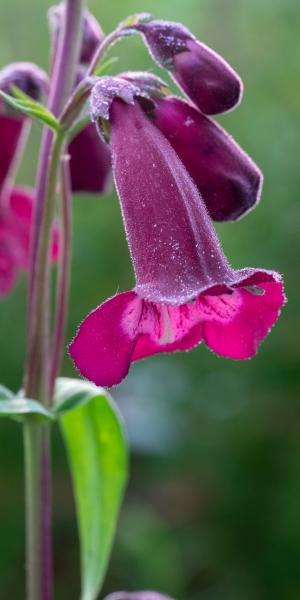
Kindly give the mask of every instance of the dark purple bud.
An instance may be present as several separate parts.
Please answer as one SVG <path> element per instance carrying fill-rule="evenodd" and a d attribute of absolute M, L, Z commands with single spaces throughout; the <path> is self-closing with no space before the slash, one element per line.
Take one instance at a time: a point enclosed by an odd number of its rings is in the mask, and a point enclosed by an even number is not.
<path fill-rule="evenodd" d="M 104 35 L 99 23 L 91 13 L 86 10 L 84 14 L 83 29 L 83 35 L 79 62 L 83 64 L 87 64 L 91 61 L 95 51 L 104 38 Z M 51 7 L 48 12 L 49 25 L 52 36 L 52 43 L 55 49 L 57 44 L 58 36 L 60 30 L 63 13 L 65 9 L 65 4 L 62 3 Z"/>
<path fill-rule="evenodd" d="M 205 114 L 210 115 L 222 113 L 231 110 L 240 103 L 243 91 L 243 85 L 241 80 L 235 71 L 215 52 L 203 44 L 197 41 L 188 41 L 188 51 L 178 54 L 174 59 L 175 68 L 173 73 L 173 77 L 185 93 L 199 108 Z"/>
<path fill-rule="evenodd" d="M 34 63 L 21 62 L 17 63 L 13 63 L 7 66 L 0 71 L 0 89 L 7 93 L 11 93 L 11 87 L 16 86 L 23 92 L 35 100 L 39 101 L 47 92 L 49 83 L 47 74 Z"/>
<path fill-rule="evenodd" d="M 175 97 L 171 97 L 158 100 L 155 112 L 155 123 L 171 144 L 196 184 L 205 202 L 211 217 L 216 221 L 236 220 L 245 214 L 256 205 L 260 197 L 263 180 L 262 173 L 251 159 L 240 147 L 220 126 L 205 116 L 187 102 Z"/>
<path fill-rule="evenodd" d="M 116 592 L 109 595 L 103 600 L 173 600 L 169 597 L 156 592 L 146 591 L 139 591 L 137 592 Z"/>
<path fill-rule="evenodd" d="M 111 181 L 111 170 L 110 151 L 108 146 L 100 139 L 94 124 L 91 123 L 82 130 L 70 143 L 68 149 L 70 156 L 70 165 L 72 188 L 74 192 L 99 193 L 104 193 L 108 188 Z"/>
<path fill-rule="evenodd" d="M 99 23 L 95 18 L 90 12 L 86 11 L 85 13 L 82 45 L 80 58 L 80 62 L 84 64 L 88 64 L 92 59 L 95 52 L 97 48 L 104 38 L 104 35 Z"/>
<path fill-rule="evenodd" d="M 228 111 L 238 104 L 241 99 L 243 88 L 241 80 L 237 74 L 223 58 L 204 44 L 199 42 L 188 29 L 178 23 L 163 21 L 153 21 L 148 23 L 143 23 L 136 26 L 136 30 L 141 32 L 153 57 L 159 65 L 171 71 L 172 77 L 185 93 L 200 109 L 204 114 L 216 114 Z"/>
<path fill-rule="evenodd" d="M 94 125 L 91 123 L 87 125 L 73 138 L 68 147 L 68 151 L 70 156 L 70 167 L 72 191 L 75 193 L 104 193 L 108 191 L 111 180 L 111 171 L 110 150 L 106 143 L 100 138 Z M 85 101 L 85 97 L 89 89 L 91 78 L 85 78 L 85 67 L 79 66 L 76 73 L 76 86 L 84 79 L 82 91 L 78 88 L 79 101 L 81 102 L 80 95 L 82 94 L 82 101 Z M 68 115 L 68 111 L 66 110 L 63 118 L 67 121 Z"/>

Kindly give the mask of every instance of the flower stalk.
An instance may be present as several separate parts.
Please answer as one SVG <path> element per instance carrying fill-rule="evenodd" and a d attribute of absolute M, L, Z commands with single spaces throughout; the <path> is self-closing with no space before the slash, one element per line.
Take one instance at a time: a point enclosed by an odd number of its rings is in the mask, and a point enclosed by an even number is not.
<path fill-rule="evenodd" d="M 54 388 L 56 374 L 58 373 L 61 360 L 64 341 L 68 306 L 70 278 L 71 254 L 72 217 L 71 202 L 71 188 L 69 162 L 69 157 L 64 156 L 61 171 L 61 241 L 60 239 L 61 252 L 58 270 L 57 299 L 55 321 L 50 370 L 50 392 L 52 396 Z"/>
<path fill-rule="evenodd" d="M 49 360 L 50 318 L 49 298 L 50 294 L 50 251 L 51 231 L 55 210 L 58 181 L 61 165 L 61 157 L 64 146 L 64 131 L 54 134 L 47 128 L 43 133 L 37 179 L 37 204 L 33 235 L 32 258 L 29 293 L 28 330 L 28 343 L 24 385 L 26 396 L 38 400 L 44 405 L 51 405 L 51 392 Z M 29 417 L 25 420 L 24 429 L 26 511 L 27 596 L 29 600 L 50 600 L 53 596 L 51 521 L 51 483 L 50 432 L 49 427 L 34 421 Z M 51 79 L 48 106 L 55 116 L 59 115 L 72 89 L 81 45 L 84 0 L 66 0 L 66 8 Z M 54 382 L 56 374 L 52 370 L 51 377 Z"/>
<path fill-rule="evenodd" d="M 28 600 L 51 600 L 53 592 L 52 569 L 52 542 L 50 530 L 51 522 L 51 505 L 50 501 L 51 497 L 49 486 L 51 486 L 50 467 L 49 439 L 50 435 L 49 426 L 40 424 L 32 417 L 28 417 L 24 423 L 25 486 L 26 520 L 27 589 Z"/>

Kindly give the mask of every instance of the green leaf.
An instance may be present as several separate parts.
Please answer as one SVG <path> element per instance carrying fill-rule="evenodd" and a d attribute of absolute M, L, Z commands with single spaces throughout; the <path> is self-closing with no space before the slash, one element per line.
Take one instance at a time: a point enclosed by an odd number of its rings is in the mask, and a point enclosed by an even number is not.
<path fill-rule="evenodd" d="M 90 401 L 92 397 L 101 396 L 107 396 L 107 392 L 103 389 L 94 385 L 87 381 L 68 378 L 57 378 L 54 397 L 54 411 L 56 415 L 61 415 L 66 412 L 70 411 L 77 407 Z"/>
<path fill-rule="evenodd" d="M 43 405 L 38 402 L 34 400 L 23 398 L 19 398 L 12 395 L 7 399 L 3 399 L 2 392 L 1 388 L 0 405 L 0 417 L 22 418 L 26 415 L 31 415 L 36 417 L 40 419 L 53 420 L 55 419 L 54 415 L 46 409 Z"/>
<path fill-rule="evenodd" d="M 7 103 L 15 109 L 22 112 L 28 116 L 36 119 L 40 122 L 47 125 L 55 131 L 59 131 L 60 125 L 56 118 L 54 116 L 48 109 L 38 102 L 35 101 L 25 94 L 22 91 L 15 87 L 12 87 L 13 91 L 16 97 L 14 97 L 0 90 L 0 95 L 5 101 Z"/>
<path fill-rule="evenodd" d="M 87 382 L 62 378 L 57 381 L 55 398 L 56 408 L 69 458 L 76 504 L 81 553 L 82 600 L 95 600 L 101 588 L 108 562 L 114 537 L 117 519 L 127 479 L 127 444 L 119 414 L 112 400 L 106 391 Z"/>

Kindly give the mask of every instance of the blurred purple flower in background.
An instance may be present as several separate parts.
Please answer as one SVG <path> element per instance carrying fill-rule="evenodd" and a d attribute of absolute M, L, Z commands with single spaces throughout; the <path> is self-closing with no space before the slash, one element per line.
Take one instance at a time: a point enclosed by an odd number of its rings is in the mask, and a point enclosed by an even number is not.
<path fill-rule="evenodd" d="M 8 108 L 0 98 L 0 252 L 0 297 L 10 293 L 15 284 L 17 276 L 20 270 L 28 270 L 30 261 L 30 241 L 35 201 L 34 190 L 26 187 L 16 187 L 14 183 L 15 171 L 17 164 L 23 153 L 29 130 L 29 120 L 12 109 Z M 17 63 L 6 66 L 0 73 L 0 89 L 8 93 L 12 84 L 37 101 L 46 93 L 48 82 L 46 74 L 34 64 L 28 63 Z M 58 254 L 58 229 L 56 225 L 53 230 L 52 249 L 52 260 L 56 261 Z"/>

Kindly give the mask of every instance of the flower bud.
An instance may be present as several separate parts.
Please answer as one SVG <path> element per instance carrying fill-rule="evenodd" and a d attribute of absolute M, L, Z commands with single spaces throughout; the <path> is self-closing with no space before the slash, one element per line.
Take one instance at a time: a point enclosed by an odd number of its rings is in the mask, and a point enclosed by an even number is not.
<path fill-rule="evenodd" d="M 24 62 L 19 62 L 17 63 L 13 63 L 3 68 L 0 72 L 0 89 L 9 94 L 12 86 L 16 86 L 23 92 L 35 100 L 39 100 L 47 93 L 48 87 L 48 75 L 34 63 Z"/>
<path fill-rule="evenodd" d="M 88 64 L 91 60 L 96 49 L 103 39 L 103 32 L 98 22 L 90 12 L 86 10 L 84 14 L 82 43 L 79 62 L 82 64 Z M 48 12 L 49 25 L 52 36 L 52 41 L 54 48 L 56 47 L 62 20 L 63 12 L 65 9 L 65 4 L 62 3 L 51 7 Z"/>
<path fill-rule="evenodd" d="M 240 102 L 243 89 L 242 83 L 238 75 L 222 57 L 204 44 L 198 41 L 189 30 L 179 23 L 163 21 L 152 21 L 147 23 L 141 23 L 136 26 L 136 30 L 142 34 L 153 58 L 159 65 L 171 71 L 172 77 L 185 93 L 204 114 L 212 115 L 228 111 Z"/>

